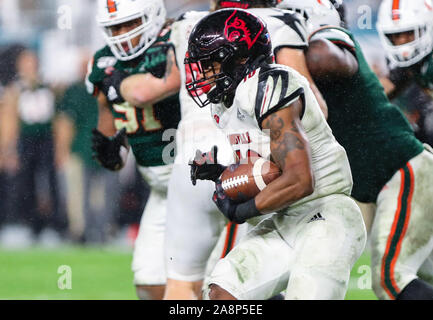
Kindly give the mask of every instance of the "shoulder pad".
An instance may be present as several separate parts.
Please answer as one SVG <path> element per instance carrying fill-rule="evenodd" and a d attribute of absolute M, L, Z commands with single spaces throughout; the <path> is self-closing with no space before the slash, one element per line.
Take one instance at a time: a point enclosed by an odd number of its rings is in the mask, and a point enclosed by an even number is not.
<path fill-rule="evenodd" d="M 97 88 L 104 78 L 105 76 L 105 69 L 109 67 L 113 67 L 117 62 L 117 60 L 112 53 L 109 47 L 105 45 L 105 47 L 95 53 L 95 54 L 91 61 L 89 62 L 88 67 L 86 79 L 86 86 L 90 94 L 97 94 Z"/>
<path fill-rule="evenodd" d="M 263 120 L 270 114 L 287 106 L 304 93 L 303 85 L 299 79 L 300 75 L 294 70 L 284 66 L 275 64 L 262 68 L 259 75 L 257 93 L 255 107 L 255 116 L 260 127 Z"/>
<path fill-rule="evenodd" d="M 175 21 L 178 22 L 176 21 L 180 21 L 184 20 L 187 13 L 185 12 L 183 13 L 178 17 L 177 17 Z"/>
<path fill-rule="evenodd" d="M 308 36 L 306 21 L 300 14 L 292 11 L 279 9 L 275 9 L 270 13 L 268 18 L 264 17 L 265 22 L 268 24 L 268 29 L 270 33 L 274 48 L 275 49 L 281 47 L 290 47 L 305 48 L 309 45 L 307 40 Z M 268 19 L 274 19 L 280 22 L 279 25 Z"/>

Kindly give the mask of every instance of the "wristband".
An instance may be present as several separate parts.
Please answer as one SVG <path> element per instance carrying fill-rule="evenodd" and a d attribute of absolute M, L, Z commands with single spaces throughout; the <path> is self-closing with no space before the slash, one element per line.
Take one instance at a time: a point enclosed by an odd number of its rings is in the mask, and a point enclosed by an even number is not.
<path fill-rule="evenodd" d="M 237 223 L 243 223 L 247 220 L 254 217 L 262 215 L 261 214 L 261 213 L 257 208 L 255 202 L 255 198 L 254 198 L 238 205 L 237 206 L 233 215 L 233 221 Z"/>

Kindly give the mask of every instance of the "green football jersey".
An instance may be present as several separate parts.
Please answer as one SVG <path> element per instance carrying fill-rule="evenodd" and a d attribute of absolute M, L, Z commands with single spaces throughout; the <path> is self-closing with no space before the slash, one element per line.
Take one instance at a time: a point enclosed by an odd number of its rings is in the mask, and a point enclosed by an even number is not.
<path fill-rule="evenodd" d="M 153 105 L 149 105 L 143 108 L 135 107 L 126 102 L 110 104 L 110 108 L 114 118 L 114 124 L 117 130 L 126 128 L 128 139 L 137 162 L 141 166 L 158 166 L 166 164 L 174 160 L 174 147 L 170 148 L 169 144 L 173 144 L 174 134 L 168 134 L 166 138 L 163 133 L 168 129 L 176 129 L 180 119 L 180 105 L 178 93 L 165 99 Z M 163 74 L 165 70 L 166 60 L 166 47 L 158 45 L 162 43 L 167 44 L 169 34 L 157 39 L 154 45 L 149 48 L 140 56 L 130 61 L 125 61 L 117 60 L 108 46 L 107 46 L 96 52 L 91 63 L 91 69 L 86 79 L 86 83 L 89 93 L 96 94 L 101 83 L 106 76 L 105 72 L 107 68 L 114 68 L 132 74 L 152 72 L 152 74 Z M 164 149 L 169 150 L 167 154 L 169 156 L 163 158 Z"/>
<path fill-rule="evenodd" d="M 423 145 L 415 136 L 409 123 L 398 107 L 390 103 L 379 80 L 369 66 L 358 43 L 350 32 L 344 29 L 335 27 L 330 27 L 318 31 L 312 38 L 326 38 L 339 46 L 343 46 L 351 51 L 357 59 L 359 67 L 355 75 L 349 79 L 343 79 L 333 82 L 332 85 L 317 83 L 318 87 L 327 103 L 328 107 L 328 122 L 336 139 L 346 150 L 351 167 L 354 185 L 353 184 L 352 197 L 361 202 L 375 202 L 380 191 L 396 172 L 406 164 L 409 160 L 423 151 Z"/>
<path fill-rule="evenodd" d="M 433 52 L 432 52 L 424 59 L 419 71 L 415 75 L 415 81 L 423 88 L 430 89 L 428 90 L 433 90 Z"/>

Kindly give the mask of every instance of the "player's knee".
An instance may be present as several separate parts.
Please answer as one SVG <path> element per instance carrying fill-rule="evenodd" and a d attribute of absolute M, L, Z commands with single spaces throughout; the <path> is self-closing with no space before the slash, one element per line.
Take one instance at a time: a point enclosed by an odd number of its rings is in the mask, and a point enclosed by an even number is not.
<path fill-rule="evenodd" d="M 209 295 L 209 299 L 212 300 L 238 300 L 233 296 L 227 291 L 219 286 L 215 284 L 212 284 L 208 287 L 210 288 Z"/>
<path fill-rule="evenodd" d="M 153 285 L 149 286 L 143 285 L 136 285 L 136 291 L 137 297 L 141 300 L 162 300 L 164 293 L 165 286 L 161 285 Z"/>

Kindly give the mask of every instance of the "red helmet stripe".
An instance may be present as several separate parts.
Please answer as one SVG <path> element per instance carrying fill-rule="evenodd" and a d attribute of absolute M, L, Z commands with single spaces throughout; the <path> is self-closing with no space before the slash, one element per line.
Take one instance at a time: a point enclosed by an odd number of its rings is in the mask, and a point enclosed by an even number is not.
<path fill-rule="evenodd" d="M 247 9 L 249 6 L 249 4 L 245 3 L 241 3 L 233 1 L 221 1 L 220 3 L 220 7 L 223 8 L 236 8 Z"/>
<path fill-rule="evenodd" d="M 400 18 L 400 12 L 399 14 L 400 8 L 400 0 L 393 0 L 392 7 L 392 19 L 395 20 L 399 20 Z"/>
<path fill-rule="evenodd" d="M 107 0 L 107 5 L 108 11 L 109 13 L 113 13 L 117 11 L 117 7 L 115 1 L 113 0 Z"/>

